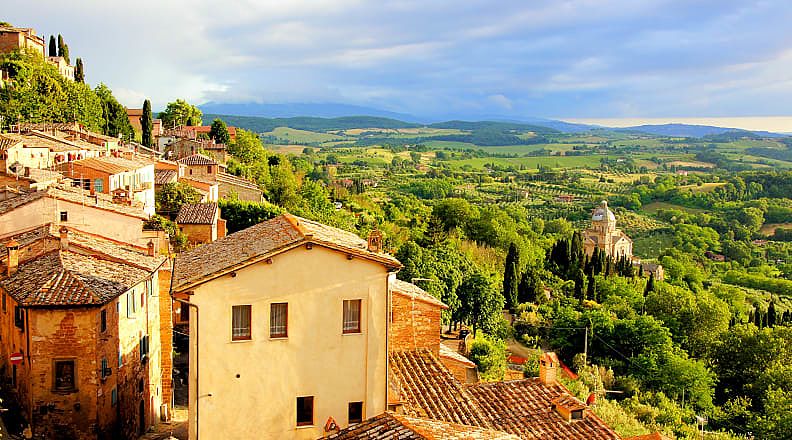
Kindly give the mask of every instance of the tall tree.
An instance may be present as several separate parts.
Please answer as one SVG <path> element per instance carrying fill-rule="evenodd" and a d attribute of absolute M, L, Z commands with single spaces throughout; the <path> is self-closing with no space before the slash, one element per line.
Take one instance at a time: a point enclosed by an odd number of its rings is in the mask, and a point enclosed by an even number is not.
<path fill-rule="evenodd" d="M 777 314 L 776 309 L 774 303 L 774 301 L 771 301 L 768 307 L 767 316 L 767 326 L 769 327 L 773 327 L 776 325 L 777 319 Z"/>
<path fill-rule="evenodd" d="M 210 130 L 209 135 L 210 139 L 214 140 L 215 143 L 220 144 L 229 144 L 231 140 L 230 135 L 228 131 L 226 123 L 218 118 L 213 120 Z"/>
<path fill-rule="evenodd" d="M 58 56 L 57 46 L 55 36 L 51 34 L 49 41 L 48 57 L 49 56 Z"/>
<path fill-rule="evenodd" d="M 465 320 L 471 323 L 474 334 L 477 329 L 481 329 L 490 334 L 494 331 L 504 305 L 504 298 L 493 285 L 491 279 L 479 271 L 475 271 L 465 278 L 457 290 L 461 303 L 460 310 Z"/>
<path fill-rule="evenodd" d="M 103 129 L 104 134 L 114 137 L 121 136 L 125 139 L 131 139 L 134 135 L 134 131 L 129 121 L 126 110 L 116 99 L 109 88 L 103 84 L 99 84 L 95 90 L 96 95 L 102 100 L 102 109 L 104 122 Z"/>
<path fill-rule="evenodd" d="M 503 295 L 506 301 L 506 305 L 510 310 L 514 310 L 519 303 L 518 293 L 518 289 L 521 278 L 520 275 L 520 258 L 519 251 L 515 243 L 512 243 L 509 248 L 506 259 L 503 283 Z"/>
<path fill-rule="evenodd" d="M 178 99 L 174 102 L 168 103 L 165 110 L 159 114 L 159 117 L 162 121 L 164 127 L 171 128 L 171 127 L 184 125 L 189 126 L 197 126 L 202 124 L 202 112 L 196 107 L 181 99 Z"/>
<path fill-rule="evenodd" d="M 76 60 L 75 73 L 75 81 L 77 82 L 84 83 L 84 69 L 83 62 L 81 58 L 77 58 Z"/>
<path fill-rule="evenodd" d="M 142 136 L 141 140 L 143 145 L 147 147 L 151 147 L 152 143 L 152 114 L 150 101 L 146 99 L 143 105 L 142 116 L 140 120 L 142 132 Z"/>
<path fill-rule="evenodd" d="M 68 46 L 65 42 L 62 36 L 59 33 L 57 41 L 58 51 L 58 56 L 63 57 L 67 64 L 70 63 L 69 56 L 69 51 Z"/>

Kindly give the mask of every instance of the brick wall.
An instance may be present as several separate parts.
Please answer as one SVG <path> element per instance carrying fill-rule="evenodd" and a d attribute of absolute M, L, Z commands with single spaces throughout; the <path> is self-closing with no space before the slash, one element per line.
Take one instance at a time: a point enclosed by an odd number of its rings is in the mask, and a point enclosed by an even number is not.
<path fill-rule="evenodd" d="M 172 378 L 173 362 L 173 326 L 172 301 L 170 295 L 171 270 L 168 269 L 159 271 L 159 290 L 160 340 L 161 348 L 162 402 L 167 404 L 170 410 L 172 410 L 173 398 L 173 382 Z"/>
<path fill-rule="evenodd" d="M 441 363 L 451 372 L 454 377 L 462 383 L 477 383 L 478 379 L 477 370 L 462 362 L 452 358 L 444 356 L 440 356 Z"/>
<path fill-rule="evenodd" d="M 391 305 L 392 313 L 391 332 L 389 336 L 389 343 L 392 350 L 412 350 L 420 348 L 425 348 L 431 350 L 435 356 L 439 356 L 439 351 L 441 324 L 441 313 L 442 309 L 438 306 L 416 299 L 393 290 Z"/>
<path fill-rule="evenodd" d="M 219 182 L 219 198 L 228 198 L 232 193 L 237 195 L 238 199 L 242 201 L 262 202 L 262 191 L 244 186 L 226 182 Z"/>
<path fill-rule="evenodd" d="M 215 227 L 212 225 L 186 224 L 180 224 L 179 227 L 182 232 L 187 236 L 188 241 L 192 244 L 198 244 L 209 243 L 216 239 Z"/>

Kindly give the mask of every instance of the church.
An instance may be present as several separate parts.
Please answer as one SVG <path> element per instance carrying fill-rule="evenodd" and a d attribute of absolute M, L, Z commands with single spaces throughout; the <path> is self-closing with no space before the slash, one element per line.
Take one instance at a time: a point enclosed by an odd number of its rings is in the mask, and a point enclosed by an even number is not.
<path fill-rule="evenodd" d="M 605 252 L 605 254 L 615 259 L 622 257 L 632 260 L 632 252 L 633 242 L 626 234 L 616 227 L 616 218 L 613 212 L 608 208 L 607 201 L 603 200 L 599 207 L 595 208 L 592 213 L 592 226 L 584 231 L 584 246 L 585 252 L 589 257 L 593 254 L 595 249 L 599 249 Z"/>

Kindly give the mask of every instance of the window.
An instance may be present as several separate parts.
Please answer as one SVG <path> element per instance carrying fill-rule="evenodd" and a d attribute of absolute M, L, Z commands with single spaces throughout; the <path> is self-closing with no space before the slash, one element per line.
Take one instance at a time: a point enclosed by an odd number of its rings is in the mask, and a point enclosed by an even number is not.
<path fill-rule="evenodd" d="M 190 311 L 189 312 L 189 307 L 187 305 L 182 303 L 180 306 L 179 317 L 180 321 L 185 322 L 189 321 Z"/>
<path fill-rule="evenodd" d="M 131 318 L 133 318 L 135 313 L 136 313 L 136 302 L 134 296 L 134 292 L 130 292 L 127 296 L 127 316 Z"/>
<path fill-rule="evenodd" d="M 270 338 L 284 338 L 288 337 L 288 303 L 271 303 L 270 320 Z"/>
<path fill-rule="evenodd" d="M 212 168 L 210 164 L 208 167 L 207 165 L 207 173 L 210 174 L 212 173 Z"/>
<path fill-rule="evenodd" d="M 348 424 L 357 423 L 361 423 L 363 419 L 363 402 L 349 402 L 348 407 Z"/>
<path fill-rule="evenodd" d="M 141 311 L 145 306 L 145 291 L 142 291 L 140 294 L 140 305 Z"/>
<path fill-rule="evenodd" d="M 66 211 L 61 211 L 60 214 L 60 221 L 63 222 L 68 222 L 68 212 Z"/>
<path fill-rule="evenodd" d="M 56 360 L 54 363 L 54 387 L 56 391 L 75 391 L 76 377 L 75 360 Z"/>
<path fill-rule="evenodd" d="M 106 310 L 101 310 L 100 315 L 100 332 L 105 332 L 107 329 L 107 314 Z"/>
<path fill-rule="evenodd" d="M 7 309 L 7 304 L 6 295 L 4 294 L 2 294 L 2 311 L 5 313 Z"/>
<path fill-rule="evenodd" d="M 94 180 L 94 190 L 99 193 L 103 192 L 103 180 L 100 178 L 98 178 Z"/>
<path fill-rule="evenodd" d="M 313 416 L 314 396 L 307 396 L 305 397 L 297 397 L 297 419 L 296 417 L 297 426 L 308 426 L 313 425 Z"/>
<path fill-rule="evenodd" d="M 359 333 L 361 332 L 361 328 L 360 324 L 361 318 L 361 300 L 343 300 L 343 334 Z"/>
<path fill-rule="evenodd" d="M 104 379 L 109 376 L 110 376 L 110 370 L 108 364 L 107 358 L 103 358 L 101 362 L 101 378 Z"/>
<path fill-rule="evenodd" d="M 118 367 L 121 368 L 123 364 L 123 357 L 119 347 L 118 360 Z"/>
<path fill-rule="evenodd" d="M 111 406 L 115 406 L 117 404 L 118 400 L 117 389 L 114 387 L 111 391 Z"/>
<path fill-rule="evenodd" d="M 24 330 L 24 310 L 18 306 L 15 306 L 15 325 L 19 328 Z"/>
<path fill-rule="evenodd" d="M 251 340 L 251 305 L 237 305 L 232 307 L 232 340 Z M 182 307 L 186 307 L 183 304 Z"/>
<path fill-rule="evenodd" d="M 141 362 L 144 362 L 147 358 L 149 351 L 149 337 L 148 335 L 140 337 L 139 346 L 140 358 Z"/>

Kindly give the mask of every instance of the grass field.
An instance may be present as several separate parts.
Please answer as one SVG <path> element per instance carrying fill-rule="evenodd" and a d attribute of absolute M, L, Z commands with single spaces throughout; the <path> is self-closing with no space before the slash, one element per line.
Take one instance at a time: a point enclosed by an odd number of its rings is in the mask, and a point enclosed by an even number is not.
<path fill-rule="evenodd" d="M 307 143 L 318 143 L 342 140 L 346 139 L 344 136 L 296 129 L 285 127 L 277 127 L 272 131 L 263 134 L 274 136 L 279 139 L 286 140 L 290 142 Z"/>
<path fill-rule="evenodd" d="M 633 252 L 636 256 L 647 259 L 653 259 L 658 258 L 661 253 L 667 248 L 672 246 L 673 236 L 670 232 L 659 232 L 661 233 L 656 233 L 632 237 L 633 241 Z"/>
<path fill-rule="evenodd" d="M 536 168 L 540 165 L 545 167 L 554 168 L 569 168 L 588 167 L 592 168 L 599 167 L 601 158 L 607 156 L 539 156 L 535 157 L 501 158 L 487 157 L 489 158 L 476 158 L 461 160 L 455 160 L 447 162 L 452 168 L 459 169 L 468 164 L 475 169 L 482 169 L 486 163 L 492 163 L 507 167 L 511 165 L 518 168 L 522 166 L 525 168 Z"/>
<path fill-rule="evenodd" d="M 788 229 L 792 229 L 792 223 L 766 223 L 761 227 L 760 232 L 766 235 L 772 235 L 775 231 L 775 229 L 779 228 Z"/>
<path fill-rule="evenodd" d="M 714 191 L 718 187 L 722 186 L 727 184 L 724 182 L 711 182 L 707 183 L 703 183 L 700 185 L 687 185 L 678 187 L 681 190 L 688 190 L 694 193 L 708 193 Z"/>
<path fill-rule="evenodd" d="M 679 205 L 674 204 L 665 202 L 653 202 L 643 206 L 643 211 L 650 214 L 655 214 L 658 210 L 665 209 L 674 209 L 684 211 L 690 213 L 703 213 L 707 211 L 701 209 L 695 208 L 690 208 Z"/>

